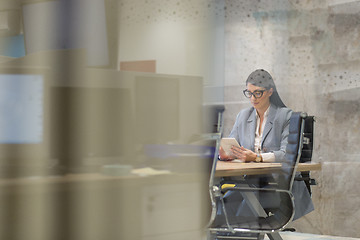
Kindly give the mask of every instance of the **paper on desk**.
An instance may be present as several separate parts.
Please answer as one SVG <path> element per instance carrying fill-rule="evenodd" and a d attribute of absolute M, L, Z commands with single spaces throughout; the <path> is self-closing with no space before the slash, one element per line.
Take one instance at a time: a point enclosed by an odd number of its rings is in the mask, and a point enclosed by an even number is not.
<path fill-rule="evenodd" d="M 239 159 L 235 159 L 230 162 L 239 163 L 245 163 L 245 161 Z"/>
<path fill-rule="evenodd" d="M 134 174 L 142 176 L 157 175 L 168 174 L 172 173 L 168 170 L 157 170 L 150 167 L 146 167 L 142 168 L 134 169 L 130 172 L 133 174 Z"/>

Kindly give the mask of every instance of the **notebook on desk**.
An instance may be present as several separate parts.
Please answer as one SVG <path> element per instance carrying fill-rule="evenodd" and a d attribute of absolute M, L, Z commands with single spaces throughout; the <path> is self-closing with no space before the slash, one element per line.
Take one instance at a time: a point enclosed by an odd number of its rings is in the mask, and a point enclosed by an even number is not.
<path fill-rule="evenodd" d="M 231 147 L 232 148 L 234 146 L 240 147 L 240 145 L 235 138 L 222 138 L 220 142 L 220 145 L 224 151 L 225 151 L 226 155 L 232 155 Z"/>

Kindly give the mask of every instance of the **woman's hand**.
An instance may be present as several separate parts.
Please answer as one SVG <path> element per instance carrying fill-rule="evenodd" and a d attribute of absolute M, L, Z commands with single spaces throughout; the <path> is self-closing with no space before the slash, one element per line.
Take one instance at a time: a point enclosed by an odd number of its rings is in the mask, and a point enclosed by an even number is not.
<path fill-rule="evenodd" d="M 222 147 L 220 145 L 219 150 L 219 155 L 221 160 L 225 161 L 229 161 L 234 159 L 234 157 L 227 155 Z"/>
<path fill-rule="evenodd" d="M 252 151 L 243 147 L 242 145 L 239 149 L 239 147 L 233 146 L 231 149 L 233 153 L 233 155 L 235 159 L 239 159 L 245 162 L 250 162 L 255 161 L 257 154 Z"/>

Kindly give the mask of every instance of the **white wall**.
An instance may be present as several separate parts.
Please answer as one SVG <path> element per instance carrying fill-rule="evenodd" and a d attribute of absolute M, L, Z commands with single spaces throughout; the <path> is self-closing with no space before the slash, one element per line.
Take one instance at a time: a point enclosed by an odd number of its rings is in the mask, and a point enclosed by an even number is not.
<path fill-rule="evenodd" d="M 203 77 L 206 88 L 205 96 L 209 97 L 208 101 L 213 101 L 222 100 L 222 92 L 224 68 L 224 1 L 207 0 L 173 1 L 175 0 L 168 1 L 162 0 L 154 1 L 140 0 L 136 1 L 126 0 L 122 0 L 119 5 L 120 9 L 119 54 L 119 61 L 156 60 L 157 68 L 158 73 L 182 75 L 193 75 Z M 220 87 L 220 91 L 215 91 L 215 94 L 206 94 L 206 92 Z"/>

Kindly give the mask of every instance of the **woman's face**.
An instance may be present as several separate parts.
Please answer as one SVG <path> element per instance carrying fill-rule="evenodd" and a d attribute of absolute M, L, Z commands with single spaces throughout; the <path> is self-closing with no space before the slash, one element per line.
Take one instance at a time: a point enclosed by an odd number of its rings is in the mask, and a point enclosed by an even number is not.
<path fill-rule="evenodd" d="M 250 83 L 248 83 L 247 86 L 247 90 L 252 93 L 250 99 L 252 105 L 255 109 L 260 110 L 265 110 L 269 107 L 270 103 L 270 96 L 272 95 L 273 91 L 272 87 L 268 90 L 264 89 L 266 88 L 256 86 Z M 260 97 L 255 97 L 254 94 L 260 95 L 258 94 L 261 92 L 262 92 L 262 96 Z"/>

